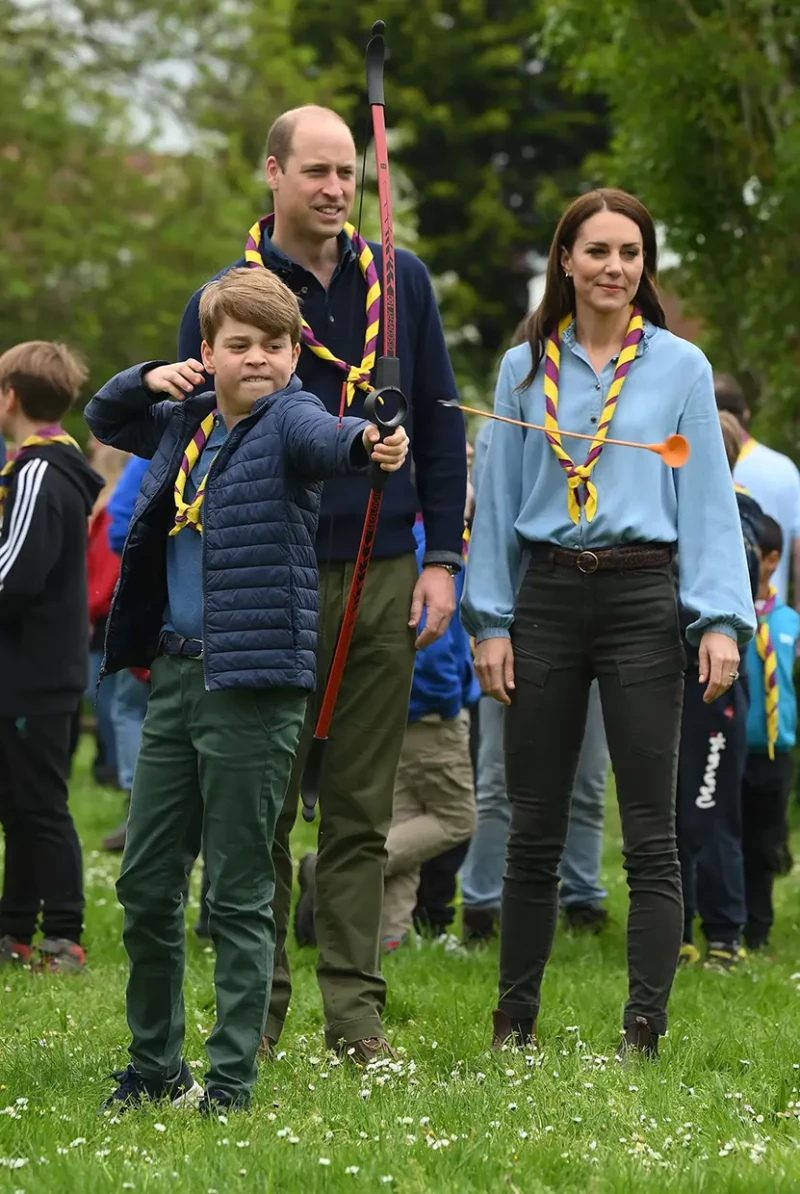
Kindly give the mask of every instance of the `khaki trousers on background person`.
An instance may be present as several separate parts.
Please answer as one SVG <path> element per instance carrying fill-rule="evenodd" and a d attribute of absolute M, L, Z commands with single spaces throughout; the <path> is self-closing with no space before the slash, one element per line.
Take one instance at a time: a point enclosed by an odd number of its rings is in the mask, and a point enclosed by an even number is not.
<path fill-rule="evenodd" d="M 474 777 L 469 748 L 469 713 L 465 708 L 453 719 L 444 719 L 438 714 L 430 714 L 408 724 L 395 786 L 392 822 L 386 845 L 388 855 L 384 893 L 382 937 L 385 946 L 400 941 L 411 929 L 422 863 L 471 837 L 475 823 Z"/>

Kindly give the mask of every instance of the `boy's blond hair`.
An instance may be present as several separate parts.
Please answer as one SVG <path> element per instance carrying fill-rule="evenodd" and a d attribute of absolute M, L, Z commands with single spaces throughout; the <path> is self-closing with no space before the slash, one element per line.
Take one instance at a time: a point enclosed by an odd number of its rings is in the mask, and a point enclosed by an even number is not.
<path fill-rule="evenodd" d="M 88 371 L 83 361 L 64 344 L 39 340 L 19 343 L 0 355 L 0 391 L 13 389 L 17 397 L 23 414 L 31 420 L 39 422 L 54 422 L 62 418 L 71 407 L 88 375 Z"/>
<path fill-rule="evenodd" d="M 719 410 L 719 417 L 728 464 L 732 473 L 741 451 L 742 443 L 742 427 L 737 418 L 730 412 L 726 410 Z"/>
<path fill-rule="evenodd" d="M 289 335 L 293 346 L 301 341 L 302 319 L 297 298 L 289 288 L 267 268 L 243 268 L 231 269 L 221 277 L 207 284 L 201 296 L 199 309 L 201 336 L 212 347 L 225 317 L 257 328 L 269 336 Z"/>

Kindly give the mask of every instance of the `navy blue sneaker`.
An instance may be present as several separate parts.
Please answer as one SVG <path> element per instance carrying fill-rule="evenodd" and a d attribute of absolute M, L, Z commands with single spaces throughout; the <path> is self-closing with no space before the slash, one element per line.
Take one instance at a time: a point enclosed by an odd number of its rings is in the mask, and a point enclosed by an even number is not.
<path fill-rule="evenodd" d="M 202 1087 L 195 1081 L 187 1064 L 183 1059 L 178 1074 L 173 1080 L 153 1080 L 147 1078 L 139 1072 L 133 1064 L 129 1064 L 124 1070 L 116 1071 L 109 1076 L 119 1084 L 100 1109 L 100 1114 L 121 1114 L 130 1109 L 141 1106 L 144 1102 L 166 1100 L 176 1107 L 188 1105 L 197 1106 L 203 1095 Z"/>
<path fill-rule="evenodd" d="M 249 1100 L 245 1095 L 239 1094 L 235 1095 L 221 1088 L 210 1087 L 203 1094 L 198 1108 L 201 1115 L 208 1117 L 215 1117 L 224 1116 L 233 1112 L 249 1111 Z"/>

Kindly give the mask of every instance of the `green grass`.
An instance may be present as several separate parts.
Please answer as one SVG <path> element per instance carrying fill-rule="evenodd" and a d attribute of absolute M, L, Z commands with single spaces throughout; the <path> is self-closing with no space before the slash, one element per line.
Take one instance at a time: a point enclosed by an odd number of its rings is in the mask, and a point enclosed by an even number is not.
<path fill-rule="evenodd" d="M 158 1107 L 111 1121 L 96 1115 L 112 1069 L 126 1065 L 125 958 L 120 939 L 121 917 L 113 886 L 119 860 L 98 852 L 101 836 L 120 815 L 120 795 L 95 788 L 87 781 L 83 755 L 73 787 L 73 806 L 86 848 L 87 936 L 92 972 L 74 979 L 4 972 L 0 1002 L 0 1192 L 114 1194 L 122 1189 L 227 1194 L 231 1191 L 387 1190 L 417 1194 L 433 1191 L 580 1192 L 637 1191 L 800 1191 L 800 875 L 779 880 L 775 960 L 756 958 L 738 975 L 722 977 L 695 969 L 678 975 L 671 1004 L 671 1028 L 658 1065 L 619 1066 L 612 1061 L 625 991 L 624 923 L 626 894 L 620 866 L 618 821 L 612 811 L 608 819 L 605 867 L 613 924 L 603 939 L 572 939 L 560 932 L 544 986 L 540 1058 L 511 1053 L 493 1058 L 487 1051 L 497 969 L 496 949 L 470 954 L 432 942 L 406 948 L 385 962 L 390 992 L 386 1023 L 402 1062 L 367 1073 L 332 1063 L 325 1053 L 313 953 L 294 951 L 296 994 L 277 1061 L 263 1065 L 250 1115 L 231 1116 L 227 1124 L 201 1121 L 195 1113 Z M 213 1019 L 212 954 L 188 934 L 186 1058 L 203 1074 L 203 1041 Z M 301 848 L 312 840 L 305 825 L 298 834 Z"/>

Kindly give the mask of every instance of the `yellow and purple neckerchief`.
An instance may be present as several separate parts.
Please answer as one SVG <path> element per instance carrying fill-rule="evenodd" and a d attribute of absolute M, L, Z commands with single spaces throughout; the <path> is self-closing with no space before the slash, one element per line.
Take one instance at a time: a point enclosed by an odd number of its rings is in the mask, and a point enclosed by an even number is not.
<path fill-rule="evenodd" d="M 743 436 L 742 444 L 739 455 L 736 462 L 739 463 L 745 459 L 753 450 L 757 446 L 757 442 L 749 433 L 745 432 Z"/>
<path fill-rule="evenodd" d="M 176 508 L 175 523 L 169 533 L 170 537 L 176 535 L 186 526 L 190 526 L 202 534 L 201 508 L 203 503 L 208 472 L 203 477 L 192 501 L 187 503 L 184 496 L 189 475 L 197 462 L 213 430 L 217 413 L 216 408 L 203 421 L 185 450 L 174 485 L 174 497 Z"/>
<path fill-rule="evenodd" d="M 778 733 L 778 710 L 779 690 L 777 678 L 777 659 L 770 633 L 768 619 L 775 606 L 777 597 L 776 589 L 770 584 L 768 591 L 768 596 L 765 600 L 756 602 L 757 626 L 755 642 L 757 653 L 763 664 L 763 678 L 765 705 L 768 755 L 770 759 L 774 759 Z"/>
<path fill-rule="evenodd" d="M 42 428 L 38 434 L 31 435 L 24 440 L 16 453 L 10 455 L 0 472 L 0 526 L 2 526 L 4 506 L 11 481 L 11 475 L 21 456 L 30 448 L 51 443 L 61 443 L 70 445 L 81 451 L 79 443 L 58 425 Z"/>
<path fill-rule="evenodd" d="M 585 490 L 585 511 L 587 522 L 592 522 L 597 508 L 597 490 L 591 479 L 591 474 L 601 454 L 621 390 L 644 331 L 641 310 L 631 306 L 631 315 L 612 382 L 601 413 L 599 424 L 584 464 L 577 466 L 562 446 L 557 417 L 561 347 L 562 337 L 574 319 L 572 314 L 564 317 L 547 339 L 544 377 L 545 413 L 545 436 L 567 476 L 567 496 L 568 512 L 573 523 L 579 523 L 581 507 L 581 489 Z"/>
<path fill-rule="evenodd" d="M 303 318 L 301 338 L 302 342 L 314 355 L 336 367 L 345 374 L 345 387 L 346 405 L 350 407 L 357 387 L 369 393 L 373 388 L 370 379 L 372 370 L 375 364 L 381 312 L 381 290 L 377 269 L 371 249 L 352 224 L 346 223 L 343 230 L 350 239 L 357 254 L 359 266 L 367 288 L 365 346 L 360 366 L 351 365 L 337 357 L 316 338 L 309 324 Z M 260 248 L 263 236 L 268 234 L 274 223 L 274 214 L 269 214 L 257 221 L 250 229 L 245 249 L 245 257 L 248 267 L 264 267 L 265 263 Z"/>

